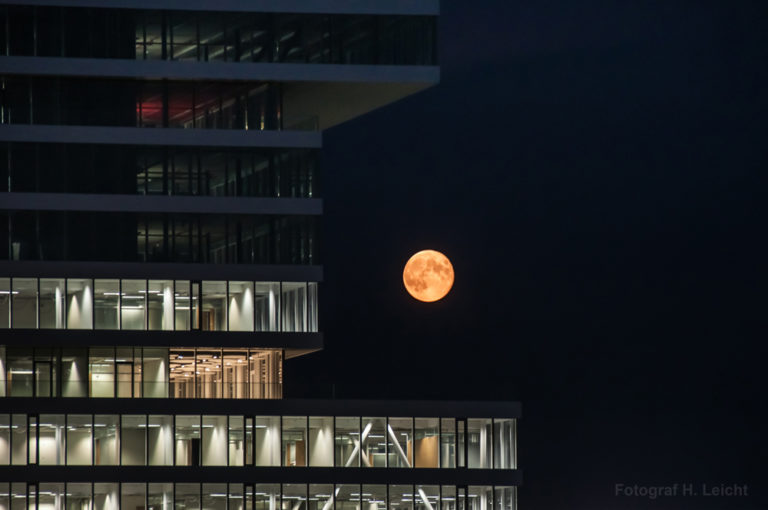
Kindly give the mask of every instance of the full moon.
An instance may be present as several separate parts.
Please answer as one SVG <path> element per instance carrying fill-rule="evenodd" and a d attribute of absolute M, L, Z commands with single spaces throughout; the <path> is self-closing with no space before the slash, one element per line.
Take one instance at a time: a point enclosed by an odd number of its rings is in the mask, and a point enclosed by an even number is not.
<path fill-rule="evenodd" d="M 442 299 L 450 290 L 454 281 L 454 272 L 452 264 L 444 254 L 433 250 L 424 250 L 416 253 L 408 260 L 403 271 L 403 278 L 404 286 L 411 296 L 420 301 L 427 302 L 433 302 Z"/>

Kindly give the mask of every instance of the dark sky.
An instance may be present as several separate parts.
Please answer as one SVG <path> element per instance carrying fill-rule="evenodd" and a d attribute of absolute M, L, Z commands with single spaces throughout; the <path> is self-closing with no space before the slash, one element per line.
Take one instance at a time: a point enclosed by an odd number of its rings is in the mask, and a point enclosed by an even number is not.
<path fill-rule="evenodd" d="M 324 281 L 321 311 L 326 351 L 287 363 L 288 394 L 329 396 L 332 383 L 338 397 L 503 399 L 522 401 L 524 417 L 519 426 L 520 463 L 526 479 L 518 500 L 525 509 L 768 509 L 767 382 L 768 251 L 766 247 L 768 164 L 768 5 L 763 1 L 567 1 L 505 2 L 445 0 L 440 23 L 440 85 L 324 133 Z M 426 247 L 444 251 L 453 261 L 457 279 L 450 296 L 428 306 L 406 296 L 400 274 L 410 254 Z M 614 483 L 664 485 L 675 483 L 748 483 L 749 498 L 640 499 L 614 496 Z"/>

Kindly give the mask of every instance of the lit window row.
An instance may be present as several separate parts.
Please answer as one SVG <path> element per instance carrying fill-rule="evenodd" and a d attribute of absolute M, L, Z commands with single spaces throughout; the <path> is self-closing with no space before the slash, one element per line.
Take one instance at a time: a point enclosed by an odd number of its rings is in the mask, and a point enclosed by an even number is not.
<path fill-rule="evenodd" d="M 261 466 L 367 468 L 446 468 L 515 469 L 515 419 L 467 418 L 286 416 L 197 415 L 38 414 L 0 414 L 0 464 L 178 466 Z"/>
<path fill-rule="evenodd" d="M 488 486 L 357 484 L 300 484 L 180 483 L 80 483 L 0 483 L 0 510 L 60 510 L 175 510 L 354 510 L 488 510 L 516 510 L 516 486 Z"/>
<path fill-rule="evenodd" d="M 191 398 L 261 399 L 282 397 L 282 350 L 272 349 L 225 348 L 112 347 L 77 347 L 41 348 L 0 346 L 0 396 L 22 397 Z"/>
<path fill-rule="evenodd" d="M 0 278 L 0 328 L 148 330 L 263 331 L 313 332 L 318 330 L 317 319 L 318 299 L 317 282 L 194 281 L 178 280 L 56 278 Z"/>

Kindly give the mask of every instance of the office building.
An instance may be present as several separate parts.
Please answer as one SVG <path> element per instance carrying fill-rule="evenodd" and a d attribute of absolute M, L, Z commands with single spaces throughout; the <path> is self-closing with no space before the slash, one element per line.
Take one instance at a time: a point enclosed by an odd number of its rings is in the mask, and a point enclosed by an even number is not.
<path fill-rule="evenodd" d="M 322 213 L 322 176 L 317 163 L 323 130 L 438 83 L 436 48 L 438 6 L 436 0 L 327 0 L 19 0 L 0 5 L 0 322 L 0 510 L 360 510 L 514 510 L 520 475 L 516 465 L 515 430 L 520 407 L 514 403 L 309 400 L 283 397 L 284 363 L 323 348 L 318 312 L 322 266 L 318 223 Z"/>

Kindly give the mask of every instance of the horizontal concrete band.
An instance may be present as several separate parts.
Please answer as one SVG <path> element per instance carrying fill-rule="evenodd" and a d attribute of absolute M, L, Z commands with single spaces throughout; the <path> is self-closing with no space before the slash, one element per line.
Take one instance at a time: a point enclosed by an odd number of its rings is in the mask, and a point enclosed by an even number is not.
<path fill-rule="evenodd" d="M 475 486 L 516 486 L 522 484 L 522 472 L 518 470 L 449 468 L 442 469 L 430 468 L 404 469 L 400 468 L 288 467 L 250 467 L 180 466 L 176 467 L 156 466 L 147 467 L 139 466 L 65 466 L 0 466 L 0 479 L 13 482 L 135 482 L 168 483 L 177 482 L 200 483 L 273 483 L 350 484 L 401 484 Z"/>
<path fill-rule="evenodd" d="M 315 131 L 254 131 L 219 129 L 144 128 L 130 127 L 117 127 L 9 124 L 0 126 L 0 141 L 15 142 L 83 143 L 104 144 L 163 146 L 167 145 L 207 147 L 258 147 L 291 148 L 321 148 L 322 133 Z"/>
<path fill-rule="evenodd" d="M 156 0 L 13 0 L 7 3 L 14 5 L 69 6 L 78 7 L 98 7 L 144 9 L 189 10 L 212 11 L 257 12 L 312 13 L 343 14 L 367 14 L 382 15 L 391 14 L 414 15 L 439 15 L 439 0 L 273 0 L 218 0 L 214 2 L 209 0 L 163 0 L 161 4 Z"/>
<path fill-rule="evenodd" d="M 319 265 L 284 265 L 224 264 L 113 262 L 69 261 L 7 261 L 0 261 L 0 277 L 82 278 L 168 279 L 189 280 L 274 281 L 319 282 L 323 280 L 323 268 Z"/>
<path fill-rule="evenodd" d="M 71 76 L 148 79 L 252 81 L 369 83 L 416 83 L 435 84 L 439 82 L 440 75 L 439 66 L 377 65 L 277 63 L 205 62 L 85 58 L 3 56 L 0 60 L 0 74 Z"/>
<path fill-rule="evenodd" d="M 74 347 L 123 346 L 159 347 L 204 347 L 243 348 L 241 347 L 311 351 L 323 349 L 323 334 L 318 332 L 301 333 L 295 332 L 247 332 L 201 331 L 86 330 L 40 329 L 2 329 L 2 345 L 30 347 L 56 347 L 61 346 Z"/>
<path fill-rule="evenodd" d="M 372 400 L 340 399 L 226 399 L 132 398 L 40 398 L 6 397 L 0 399 L 0 412 L 36 413 L 159 414 L 238 414 L 261 415 L 310 416 L 434 417 L 479 418 L 518 418 L 522 415 L 519 402 L 504 401 Z"/>
<path fill-rule="evenodd" d="M 230 214 L 293 215 L 322 215 L 322 200 L 302 198 L 242 197 L 216 197 L 145 195 L 78 194 L 56 193 L 31 193 L 14 192 L 0 194 L 0 210 L 88 211 L 118 212 L 187 213 Z"/>

